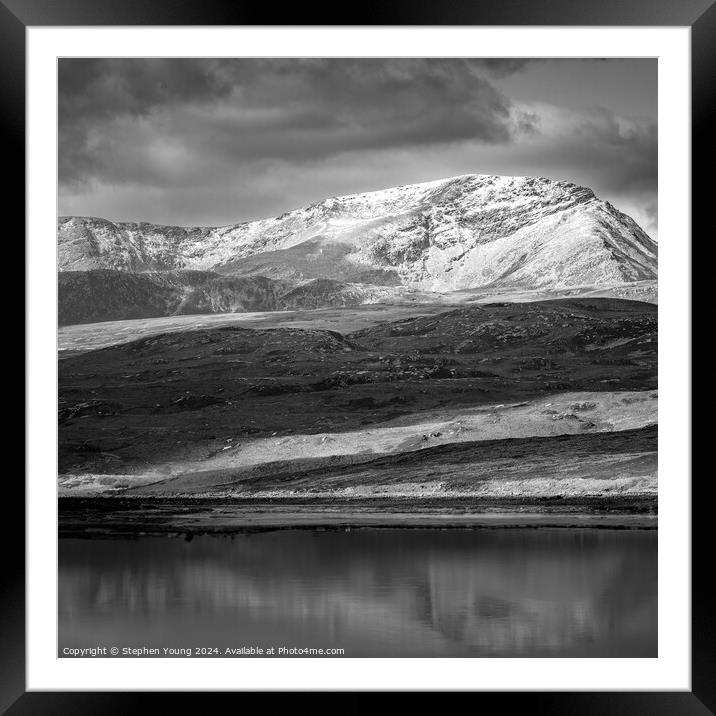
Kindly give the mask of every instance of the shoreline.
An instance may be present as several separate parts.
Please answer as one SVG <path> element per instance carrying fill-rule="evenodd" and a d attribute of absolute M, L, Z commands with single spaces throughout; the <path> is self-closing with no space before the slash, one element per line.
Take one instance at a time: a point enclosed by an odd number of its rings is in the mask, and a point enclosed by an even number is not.
<path fill-rule="evenodd" d="M 527 500 L 516 498 L 512 500 L 375 498 L 354 500 L 324 498 L 302 499 L 291 498 L 241 499 L 124 497 L 58 498 L 59 536 L 93 538 L 151 536 L 193 536 L 205 534 L 235 534 L 290 529 L 331 530 L 376 529 L 594 528 L 601 529 L 658 529 L 657 500 L 654 496 L 612 498 L 544 499 Z"/>

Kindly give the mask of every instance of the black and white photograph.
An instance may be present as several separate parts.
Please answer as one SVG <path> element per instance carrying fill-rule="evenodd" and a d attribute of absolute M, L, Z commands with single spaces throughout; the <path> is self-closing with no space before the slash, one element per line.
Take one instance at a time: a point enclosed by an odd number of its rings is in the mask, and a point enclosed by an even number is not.
<path fill-rule="evenodd" d="M 493 58 L 478 57 L 222 58 L 59 57 L 57 117 L 58 625 L 57 657 L 157 658 L 658 657 L 658 513 L 658 143 L 656 58 Z"/>

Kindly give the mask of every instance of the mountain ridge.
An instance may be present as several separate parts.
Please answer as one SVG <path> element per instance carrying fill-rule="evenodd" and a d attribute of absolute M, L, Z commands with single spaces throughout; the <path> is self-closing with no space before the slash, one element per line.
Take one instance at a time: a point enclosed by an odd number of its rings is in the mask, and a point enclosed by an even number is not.
<path fill-rule="evenodd" d="M 566 182 L 537 177 L 515 177 L 468 174 L 441 180 L 395 187 L 379 191 L 332 197 L 272 218 L 217 227 L 179 227 L 140 222 L 113 222 L 93 217 L 59 217 L 58 222 L 59 271 L 109 269 L 139 273 L 150 271 L 199 270 L 239 276 L 261 276 L 301 282 L 319 278 L 352 282 L 402 285 L 435 292 L 492 286 L 528 288 L 555 288 L 586 284 L 605 285 L 656 278 L 658 247 L 634 221 L 606 201 L 599 200 L 591 189 Z"/>

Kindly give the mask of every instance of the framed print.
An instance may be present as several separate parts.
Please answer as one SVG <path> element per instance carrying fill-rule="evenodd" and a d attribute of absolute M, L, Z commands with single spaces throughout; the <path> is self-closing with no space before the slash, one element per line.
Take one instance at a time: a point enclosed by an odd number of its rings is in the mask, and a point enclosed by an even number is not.
<path fill-rule="evenodd" d="M 713 708 L 713 626 L 703 585 L 706 489 L 691 479 L 691 229 L 705 213 L 707 179 L 696 179 L 706 133 L 716 15 L 708 2 L 621 8 L 531 4 L 506 15 L 498 6 L 400 9 L 389 3 L 350 23 L 287 16 L 267 26 L 264 11 L 246 5 L 152 3 L 148 6 L 4 1 L 2 12 L 7 151 L 24 198 L 27 340 L 26 405 L 25 553 L 16 545 L 3 618 L 7 713 L 127 711 L 154 703 L 144 692 L 291 692 L 465 691 L 551 713 L 706 713 Z"/>

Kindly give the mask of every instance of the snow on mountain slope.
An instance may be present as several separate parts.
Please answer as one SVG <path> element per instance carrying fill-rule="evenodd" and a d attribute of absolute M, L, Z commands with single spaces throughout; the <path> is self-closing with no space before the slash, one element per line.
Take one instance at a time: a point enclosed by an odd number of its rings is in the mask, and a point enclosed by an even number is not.
<path fill-rule="evenodd" d="M 84 270 L 102 268 L 136 272 L 187 269 L 213 270 L 220 273 L 309 280 L 318 278 L 385 284 L 402 284 L 437 292 L 485 286 L 557 288 L 588 284 L 603 285 L 657 278 L 657 246 L 632 219 L 596 197 L 590 189 L 544 178 L 467 175 L 433 182 L 397 187 L 388 190 L 331 198 L 274 218 L 215 228 L 180 228 L 141 223 L 116 223 L 88 217 L 63 217 L 58 220 L 59 270 Z"/>

